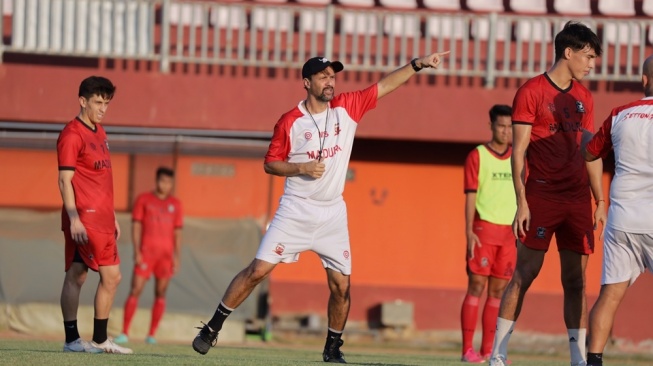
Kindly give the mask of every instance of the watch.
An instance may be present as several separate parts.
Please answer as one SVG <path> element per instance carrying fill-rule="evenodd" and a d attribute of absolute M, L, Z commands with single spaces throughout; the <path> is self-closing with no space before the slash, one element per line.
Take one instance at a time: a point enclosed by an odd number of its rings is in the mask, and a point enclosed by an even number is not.
<path fill-rule="evenodd" d="M 424 67 L 418 67 L 416 63 L 417 58 L 413 58 L 410 63 L 412 67 L 415 72 L 419 72 Z"/>

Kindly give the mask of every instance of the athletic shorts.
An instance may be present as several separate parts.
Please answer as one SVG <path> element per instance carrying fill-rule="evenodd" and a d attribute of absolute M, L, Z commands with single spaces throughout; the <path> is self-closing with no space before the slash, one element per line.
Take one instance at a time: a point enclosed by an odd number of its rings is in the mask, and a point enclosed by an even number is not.
<path fill-rule="evenodd" d="M 289 195 L 283 195 L 280 200 L 279 207 L 259 247 L 256 258 L 274 264 L 281 263 L 291 263 L 297 261 L 301 252 L 312 251 L 319 255 L 324 267 L 338 271 L 345 275 L 351 275 L 351 255 L 347 219 L 346 205 L 342 197 L 332 201 L 322 202 Z"/>
<path fill-rule="evenodd" d="M 582 254 L 593 254 L 594 245 L 593 222 L 591 201 L 562 203 L 555 202 L 532 196 L 526 196 L 531 214 L 530 228 L 526 233 L 525 238 L 520 238 L 526 247 L 535 250 L 547 251 L 552 237 L 555 233 L 558 250 L 568 250 Z"/>
<path fill-rule="evenodd" d="M 134 265 L 134 274 L 135 274 L 148 280 L 153 273 L 155 278 L 160 279 L 167 279 L 173 277 L 173 267 L 174 263 L 172 255 L 150 254 L 142 253 L 142 261 L 140 265 Z"/>
<path fill-rule="evenodd" d="M 604 252 L 603 259 L 603 267 L 601 285 L 619 283 L 627 281 L 632 285 L 639 275 L 647 269 L 652 270 L 653 266 L 653 234 L 641 234 L 629 233 L 617 230 L 608 226 L 605 230 L 604 242 L 603 247 Z"/>
<path fill-rule="evenodd" d="M 473 226 L 473 230 L 480 240 L 481 247 L 474 247 L 474 258 L 472 259 L 467 256 L 467 271 L 476 275 L 487 276 L 509 280 L 514 272 L 516 260 L 516 243 L 511 225 L 499 225 L 481 220 L 475 220 Z"/>
<path fill-rule="evenodd" d="M 92 270 L 97 272 L 100 266 L 107 266 L 116 265 L 120 263 L 116 242 L 115 233 L 103 233 L 87 229 L 88 243 L 84 245 L 79 245 L 73 241 L 69 228 L 63 229 L 65 240 L 65 271 L 68 271 L 75 258 L 75 252 L 78 251 L 78 258 L 81 258 L 84 264 Z"/>

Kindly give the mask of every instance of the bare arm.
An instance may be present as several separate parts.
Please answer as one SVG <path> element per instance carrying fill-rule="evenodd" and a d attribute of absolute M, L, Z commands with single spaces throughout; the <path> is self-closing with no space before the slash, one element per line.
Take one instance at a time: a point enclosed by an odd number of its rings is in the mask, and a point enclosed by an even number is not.
<path fill-rule="evenodd" d="M 602 178 L 603 170 L 603 161 L 599 157 L 592 154 L 587 150 L 587 145 L 594 135 L 590 131 L 583 129 L 581 137 L 581 153 L 586 162 L 586 167 L 589 179 L 591 191 L 597 206 L 594 215 L 594 228 L 595 230 L 600 222 L 604 228 L 607 218 L 605 207 L 605 202 L 603 198 Z M 600 238 L 601 238 L 603 234 L 601 231 Z"/>
<path fill-rule="evenodd" d="M 264 169 L 267 174 L 289 177 L 294 176 L 305 175 L 314 178 L 320 178 L 323 174 L 325 170 L 325 165 L 322 161 L 322 159 L 317 159 L 304 163 L 291 163 L 283 161 L 275 161 L 264 163 Z"/>
<path fill-rule="evenodd" d="M 513 151 L 511 159 L 512 176 L 517 202 L 517 211 L 513 225 L 514 234 L 518 238 L 525 236 L 525 231 L 529 230 L 530 218 L 530 212 L 526 198 L 525 187 L 525 156 L 530 140 L 532 126 L 525 124 L 513 124 Z"/>
<path fill-rule="evenodd" d="M 175 237 L 174 239 L 174 243 L 175 247 L 174 246 L 173 268 L 173 272 L 176 273 L 179 271 L 180 261 L 181 246 L 182 232 L 182 228 L 177 228 L 174 233 Z"/>
<path fill-rule="evenodd" d="M 467 249 L 468 257 L 472 259 L 474 258 L 474 246 L 481 246 L 480 240 L 473 230 L 473 224 L 476 213 L 476 200 L 477 192 L 467 192 L 465 198 L 465 225 L 466 231 Z"/>
<path fill-rule="evenodd" d="M 132 221 L 132 240 L 134 259 L 134 263 L 138 265 L 142 262 L 142 258 L 141 254 L 140 249 L 142 230 L 142 223 L 139 221 Z"/>
<path fill-rule="evenodd" d="M 379 99 L 393 91 L 403 84 L 416 73 L 411 64 L 409 63 L 395 70 L 381 79 L 378 83 L 378 92 L 377 99 Z M 441 62 L 441 57 L 449 53 L 448 51 L 440 53 L 434 53 L 416 60 L 416 66 L 424 68 L 437 68 Z"/>
<path fill-rule="evenodd" d="M 88 243 L 88 238 L 86 230 L 81 221 L 76 206 L 75 192 L 73 188 L 72 181 L 75 171 L 73 170 L 59 170 L 58 182 L 59 188 L 62 198 L 64 208 L 70 220 L 71 225 L 70 227 L 72 239 L 78 244 L 82 245 Z"/>

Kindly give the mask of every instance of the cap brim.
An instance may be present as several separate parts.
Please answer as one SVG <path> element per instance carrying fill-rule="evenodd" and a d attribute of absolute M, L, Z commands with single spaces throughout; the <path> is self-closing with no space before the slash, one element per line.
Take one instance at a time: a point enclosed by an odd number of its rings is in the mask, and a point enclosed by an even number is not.
<path fill-rule="evenodd" d="M 339 61 L 334 61 L 330 63 L 330 65 L 335 73 L 337 73 L 344 70 L 344 65 Z"/>

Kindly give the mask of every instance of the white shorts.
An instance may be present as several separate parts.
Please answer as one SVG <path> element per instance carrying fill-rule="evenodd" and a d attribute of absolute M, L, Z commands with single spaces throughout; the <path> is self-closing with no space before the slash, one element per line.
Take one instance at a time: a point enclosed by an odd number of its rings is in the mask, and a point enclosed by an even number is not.
<path fill-rule="evenodd" d="M 288 263 L 296 262 L 299 258 L 300 253 L 309 250 L 318 254 L 324 267 L 336 270 L 345 275 L 351 275 L 351 256 L 346 205 L 342 197 L 335 200 L 326 202 L 316 201 L 288 195 L 283 195 L 280 200 L 279 207 L 259 247 L 255 258 L 276 264 L 281 262 Z"/>
<path fill-rule="evenodd" d="M 620 283 L 628 281 L 631 286 L 639 275 L 647 269 L 651 270 L 653 265 L 653 234 L 641 234 L 629 233 L 617 230 L 608 226 L 605 231 L 603 262 L 603 267 L 601 285 Z"/>

